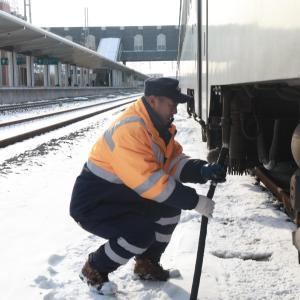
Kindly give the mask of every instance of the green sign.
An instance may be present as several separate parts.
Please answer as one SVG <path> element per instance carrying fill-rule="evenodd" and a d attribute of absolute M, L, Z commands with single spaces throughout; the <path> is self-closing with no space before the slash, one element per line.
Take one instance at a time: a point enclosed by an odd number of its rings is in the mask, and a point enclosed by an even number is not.
<path fill-rule="evenodd" d="M 46 58 L 45 57 L 41 58 L 37 58 L 35 61 L 36 64 L 41 65 L 57 65 L 59 61 L 57 58 L 50 57 Z M 17 61 L 17 65 L 22 65 L 26 64 L 26 58 L 23 56 L 18 56 L 16 60 Z M 0 58 L 0 65 L 8 65 L 8 58 Z"/>
<path fill-rule="evenodd" d="M 44 58 L 37 58 L 35 62 L 36 62 L 36 64 L 40 65 L 44 65 L 45 63 L 44 62 Z"/>
<path fill-rule="evenodd" d="M 1 58 L 0 62 L 2 62 L 0 64 L 3 65 L 8 65 L 8 58 Z"/>
<path fill-rule="evenodd" d="M 41 65 L 57 65 L 59 61 L 57 58 L 51 57 L 40 57 L 36 59 L 36 64 Z"/>
<path fill-rule="evenodd" d="M 57 58 L 48 58 L 48 64 L 51 65 L 57 65 L 59 61 Z"/>
<path fill-rule="evenodd" d="M 17 65 L 22 65 L 26 64 L 26 58 L 23 56 L 18 56 L 16 60 L 17 61 Z"/>

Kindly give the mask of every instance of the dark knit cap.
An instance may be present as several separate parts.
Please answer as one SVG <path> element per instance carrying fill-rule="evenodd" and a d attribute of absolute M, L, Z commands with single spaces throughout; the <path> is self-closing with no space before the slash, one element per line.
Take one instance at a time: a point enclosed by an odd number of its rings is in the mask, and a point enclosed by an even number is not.
<path fill-rule="evenodd" d="M 159 77 L 161 78 L 150 78 L 145 81 L 144 88 L 144 92 L 145 96 L 151 96 L 149 95 L 160 96 L 164 96 L 169 98 L 175 102 L 180 103 L 184 103 L 192 100 L 194 98 L 193 97 L 182 93 L 178 85 L 179 85 L 179 81 L 176 79 L 164 77 Z"/>

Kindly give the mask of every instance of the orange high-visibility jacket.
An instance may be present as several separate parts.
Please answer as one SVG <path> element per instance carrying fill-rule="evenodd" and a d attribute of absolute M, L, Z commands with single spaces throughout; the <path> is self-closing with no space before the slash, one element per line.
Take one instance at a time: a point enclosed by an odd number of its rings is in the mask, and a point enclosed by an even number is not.
<path fill-rule="evenodd" d="M 91 151 L 87 164 L 88 169 L 95 175 L 112 183 L 119 184 L 124 184 L 144 198 L 156 201 L 160 203 L 169 202 L 172 194 L 179 189 L 178 196 L 189 199 L 180 199 L 180 201 L 191 201 L 190 209 L 195 207 L 198 198 L 195 190 L 187 187 L 183 190 L 180 182 L 180 174 L 182 169 L 189 159 L 186 155 L 183 154 L 181 145 L 175 141 L 174 136 L 176 132 L 176 128 L 173 124 L 169 129 L 172 136 L 167 146 L 154 126 L 144 105 L 142 99 L 138 99 L 121 114 L 111 125 L 96 142 Z"/>

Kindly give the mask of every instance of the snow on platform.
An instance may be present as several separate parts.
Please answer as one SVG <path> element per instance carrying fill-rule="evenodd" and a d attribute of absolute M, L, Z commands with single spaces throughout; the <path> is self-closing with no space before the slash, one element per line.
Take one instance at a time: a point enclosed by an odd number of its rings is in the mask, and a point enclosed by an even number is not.
<path fill-rule="evenodd" d="M 21 144 L 0 150 L 0 156 L 6 159 L 0 163 L 0 235 L 1 239 L 0 256 L 0 299 L 10 300 L 21 299 L 67 300 L 76 299 L 85 300 L 116 299 L 91 293 L 77 276 L 89 253 L 105 241 L 84 231 L 69 217 L 68 208 L 74 180 L 79 173 L 91 147 L 96 138 L 115 115 L 106 113 L 102 120 L 97 116 Z M 274 205 L 272 196 L 253 184 L 254 180 L 250 177 L 228 176 L 227 183 L 217 186 L 215 195 L 216 207 L 213 219 L 209 222 L 206 248 L 199 294 L 199 299 L 219 300 L 234 299 L 283 299 L 290 300 L 300 299 L 300 268 L 296 251 L 291 242 L 291 231 L 295 228 L 285 214 Z M 113 273 L 109 277 L 119 285 L 118 299 L 142 300 L 160 299 L 188 300 L 193 276 L 201 217 L 195 211 L 183 211 L 180 223 L 176 229 L 170 244 L 162 258 L 163 267 L 179 268 L 183 277 L 160 283 L 135 280 L 132 274 L 133 260 Z M 178 129 L 177 139 L 183 144 L 186 153 L 194 157 L 205 158 L 207 148 L 201 141 L 201 128 L 195 121 L 186 118 L 185 106 L 181 106 L 175 122 Z M 208 191 L 208 184 L 203 185 L 193 185 L 199 193 L 204 194 Z"/>

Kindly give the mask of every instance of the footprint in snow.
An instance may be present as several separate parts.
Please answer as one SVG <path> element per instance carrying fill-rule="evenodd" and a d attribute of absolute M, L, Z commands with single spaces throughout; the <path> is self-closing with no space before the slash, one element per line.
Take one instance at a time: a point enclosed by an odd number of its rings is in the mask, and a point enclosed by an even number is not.
<path fill-rule="evenodd" d="M 50 266 L 49 266 L 47 270 L 48 270 L 48 271 L 51 276 L 54 276 L 59 273 L 55 270 L 55 269 Z"/>
<path fill-rule="evenodd" d="M 47 276 L 39 275 L 34 281 L 37 286 L 42 289 L 52 289 L 58 287 L 58 283 L 57 285 L 53 280 L 46 277 Z"/>
<path fill-rule="evenodd" d="M 58 265 L 65 257 L 64 255 L 60 255 L 54 254 L 55 255 L 51 255 L 48 259 L 48 261 L 49 265 L 54 266 Z"/>
<path fill-rule="evenodd" d="M 51 300 L 56 299 L 55 295 L 58 294 L 54 291 L 51 292 L 47 294 L 43 297 L 43 300 Z"/>

